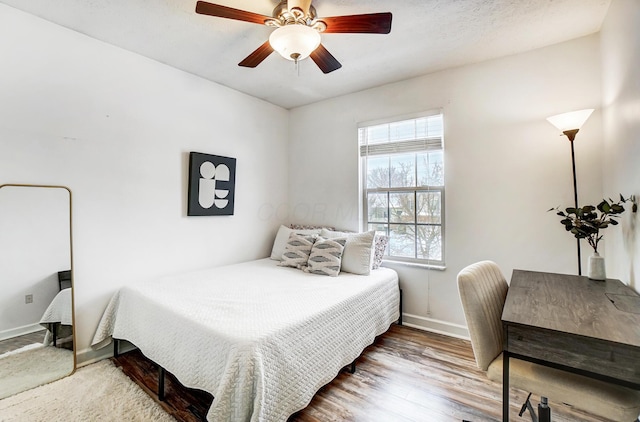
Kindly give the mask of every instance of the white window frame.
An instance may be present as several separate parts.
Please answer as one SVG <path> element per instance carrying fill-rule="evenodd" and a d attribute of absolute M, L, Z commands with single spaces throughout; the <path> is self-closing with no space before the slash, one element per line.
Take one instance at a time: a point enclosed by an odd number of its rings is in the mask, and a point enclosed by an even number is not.
<path fill-rule="evenodd" d="M 369 224 L 385 224 L 378 221 L 369 223 L 368 218 L 368 195 L 372 193 L 384 193 L 391 194 L 400 192 L 402 193 L 414 193 L 414 207 L 417 203 L 416 196 L 422 192 L 438 192 L 440 196 L 440 224 L 430 223 L 419 223 L 416 215 L 413 223 L 392 223 L 389 211 L 386 216 L 386 223 L 388 231 L 391 224 L 413 226 L 415 234 L 420 226 L 439 226 L 441 231 L 441 244 L 440 259 L 426 259 L 414 257 L 413 258 L 388 255 L 389 249 L 385 252 L 384 260 L 389 261 L 424 266 L 440 269 L 445 268 L 445 188 L 444 183 L 440 186 L 430 186 L 367 188 L 367 158 L 372 155 L 389 156 L 396 154 L 416 153 L 441 150 L 444 154 L 444 127 L 440 136 L 431 136 L 419 139 L 414 139 L 370 145 L 362 137 L 361 130 L 370 127 L 423 118 L 433 116 L 442 115 L 442 109 L 374 121 L 358 123 L 359 157 L 361 170 L 359 184 L 362 201 L 362 211 L 360 216 L 363 230 L 369 230 Z M 414 248 L 415 254 L 418 254 L 417 242 Z M 446 179 L 446 170 L 442 176 Z"/>

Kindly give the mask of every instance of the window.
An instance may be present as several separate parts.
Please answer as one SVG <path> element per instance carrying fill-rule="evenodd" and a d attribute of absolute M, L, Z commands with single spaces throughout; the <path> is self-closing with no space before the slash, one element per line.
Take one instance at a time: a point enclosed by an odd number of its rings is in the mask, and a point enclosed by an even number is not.
<path fill-rule="evenodd" d="M 358 135 L 362 168 L 363 218 L 365 229 L 384 233 L 389 236 L 389 243 L 385 256 L 392 260 L 444 266 L 444 171 L 443 148 L 443 117 L 440 112 L 424 114 L 416 118 L 358 127 Z"/>

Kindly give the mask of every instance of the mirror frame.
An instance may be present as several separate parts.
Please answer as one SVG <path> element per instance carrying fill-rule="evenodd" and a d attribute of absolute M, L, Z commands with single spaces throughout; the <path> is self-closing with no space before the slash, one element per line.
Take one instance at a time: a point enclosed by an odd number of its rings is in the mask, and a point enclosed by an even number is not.
<path fill-rule="evenodd" d="M 0 185 L 0 190 L 5 187 L 22 187 L 26 188 L 30 187 L 41 188 L 54 189 L 54 188 L 67 190 L 69 197 L 69 251 L 70 255 L 71 285 L 71 306 L 73 346 L 73 368 L 71 372 L 64 377 L 72 375 L 77 369 L 77 344 L 76 329 L 75 306 L 75 277 L 73 251 L 73 219 L 72 196 L 72 191 L 67 186 L 61 185 L 22 184 L 17 184 L 9 183 Z"/>

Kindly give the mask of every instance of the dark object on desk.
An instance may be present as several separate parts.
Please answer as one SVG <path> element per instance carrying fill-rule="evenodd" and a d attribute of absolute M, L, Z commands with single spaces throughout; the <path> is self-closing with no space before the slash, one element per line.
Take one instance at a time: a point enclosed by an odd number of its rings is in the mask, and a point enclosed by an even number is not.
<path fill-rule="evenodd" d="M 72 287 L 71 286 L 71 270 L 64 270 L 66 271 L 62 271 L 58 272 L 58 277 L 60 291 L 61 290 Z"/>

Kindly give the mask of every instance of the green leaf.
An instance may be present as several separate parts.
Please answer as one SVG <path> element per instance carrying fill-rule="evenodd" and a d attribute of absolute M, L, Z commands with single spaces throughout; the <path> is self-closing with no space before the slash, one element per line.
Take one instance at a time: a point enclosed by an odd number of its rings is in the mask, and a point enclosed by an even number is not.
<path fill-rule="evenodd" d="M 585 212 L 590 212 L 595 211 L 596 208 L 594 206 L 590 205 L 587 205 L 581 208 Z"/>
<path fill-rule="evenodd" d="M 583 219 L 588 221 L 595 220 L 599 217 L 598 216 L 597 213 L 593 212 L 586 213 L 588 214 L 583 215 Z"/>
<path fill-rule="evenodd" d="M 610 220 L 610 224 L 613 225 L 617 225 L 619 224 L 618 221 L 614 220 Z"/>
<path fill-rule="evenodd" d="M 609 203 L 605 200 L 604 200 L 598 204 L 597 209 L 602 212 L 604 213 L 608 213 L 610 208 L 610 207 Z"/>

